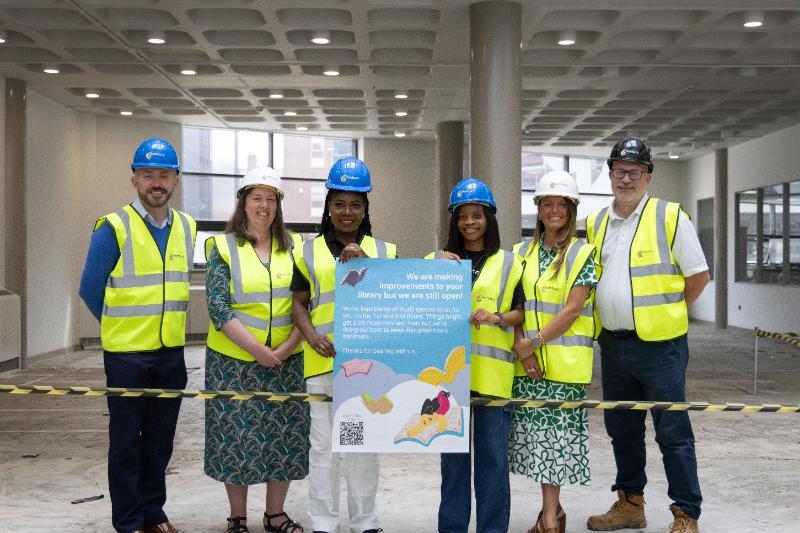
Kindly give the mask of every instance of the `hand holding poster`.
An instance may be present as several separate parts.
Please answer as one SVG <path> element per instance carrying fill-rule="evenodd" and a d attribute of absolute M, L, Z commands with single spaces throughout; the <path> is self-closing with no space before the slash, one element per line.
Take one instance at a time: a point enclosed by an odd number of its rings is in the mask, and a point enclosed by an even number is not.
<path fill-rule="evenodd" d="M 469 446 L 470 341 L 471 283 L 470 262 L 411 259 L 353 259 L 344 264 L 337 263 L 334 336 L 337 350 L 334 366 L 334 392 L 333 451 L 416 453 L 468 452 Z"/>

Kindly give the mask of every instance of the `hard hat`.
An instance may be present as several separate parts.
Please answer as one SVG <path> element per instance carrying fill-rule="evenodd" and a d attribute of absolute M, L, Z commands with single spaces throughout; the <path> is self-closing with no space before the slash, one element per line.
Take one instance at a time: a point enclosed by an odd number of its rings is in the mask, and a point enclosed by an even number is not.
<path fill-rule="evenodd" d="M 625 161 L 639 164 L 647 166 L 648 172 L 652 172 L 654 165 L 652 159 L 651 149 L 647 143 L 643 140 L 635 137 L 630 137 L 619 142 L 613 147 L 609 158 L 606 162 L 611 170 L 615 161 Z"/>
<path fill-rule="evenodd" d="M 371 191 L 371 177 L 368 169 L 364 162 L 355 157 L 345 157 L 336 161 L 330 169 L 326 183 L 326 188 L 337 190 L 366 193 Z"/>
<path fill-rule="evenodd" d="M 482 180 L 475 178 L 465 178 L 457 183 L 451 192 L 448 210 L 450 213 L 454 213 L 456 208 L 462 204 L 471 203 L 475 203 L 485 205 L 490 208 L 492 213 L 496 213 L 496 204 L 491 189 Z"/>
<path fill-rule="evenodd" d="M 244 176 L 237 192 L 237 196 L 241 194 L 246 190 L 253 187 L 261 186 L 270 188 L 274 190 L 278 196 L 278 200 L 282 200 L 284 195 L 281 178 L 276 170 L 268 166 L 256 167 L 248 170 Z"/>
<path fill-rule="evenodd" d="M 550 171 L 541 178 L 538 183 L 534 195 L 534 203 L 538 205 L 540 198 L 547 196 L 562 196 L 573 200 L 576 205 L 578 204 L 580 199 L 576 180 L 572 175 L 564 171 Z"/>
<path fill-rule="evenodd" d="M 136 150 L 134 154 L 131 166 L 132 172 L 139 168 L 146 167 L 175 169 L 179 174 L 180 168 L 177 153 L 171 144 L 166 140 L 159 138 L 149 138 L 142 142 Z"/>

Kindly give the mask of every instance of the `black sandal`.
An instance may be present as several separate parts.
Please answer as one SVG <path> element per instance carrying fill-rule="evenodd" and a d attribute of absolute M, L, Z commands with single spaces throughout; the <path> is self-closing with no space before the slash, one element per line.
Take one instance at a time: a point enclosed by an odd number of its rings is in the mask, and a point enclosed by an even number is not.
<path fill-rule="evenodd" d="M 271 515 L 265 512 L 263 523 L 266 533 L 303 533 L 304 529 L 302 525 L 293 520 L 284 512 Z M 271 520 L 282 516 L 286 518 L 278 527 L 271 526 Z"/>
<path fill-rule="evenodd" d="M 246 524 L 241 523 L 247 520 L 247 516 L 241 516 L 237 517 L 227 517 L 228 524 L 228 528 L 225 533 L 249 533 L 249 531 Z"/>

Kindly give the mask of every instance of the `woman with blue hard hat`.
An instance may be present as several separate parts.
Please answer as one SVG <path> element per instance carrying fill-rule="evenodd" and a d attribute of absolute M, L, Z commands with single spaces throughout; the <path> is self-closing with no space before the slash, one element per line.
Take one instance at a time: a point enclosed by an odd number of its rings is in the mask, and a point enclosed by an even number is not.
<path fill-rule="evenodd" d="M 328 172 L 327 191 L 319 236 L 294 249 L 295 269 L 291 284 L 294 322 L 304 335 L 304 370 L 307 392 L 315 394 L 333 394 L 333 358 L 336 353 L 334 342 L 334 297 L 336 260 L 344 263 L 355 257 L 393 258 L 397 256 L 396 245 L 372 238 L 367 192 L 371 192 L 371 176 L 365 164 L 355 156 L 337 160 Z M 309 466 L 309 515 L 312 530 L 316 532 L 333 532 L 339 529 L 339 454 L 332 452 L 332 403 L 311 403 L 311 418 Z M 353 532 L 376 533 L 380 530 L 375 504 L 379 473 L 378 457 L 372 453 L 347 453 L 342 456 L 347 468 L 349 527 Z"/>
<path fill-rule="evenodd" d="M 473 395 L 510 398 L 514 373 L 513 342 L 513 326 L 522 322 L 522 311 L 513 309 L 514 293 L 522 274 L 522 265 L 516 255 L 501 249 L 495 202 L 491 189 L 480 179 L 468 178 L 459 182 L 452 190 L 448 209 L 451 214 L 448 241 L 443 250 L 430 254 L 426 258 L 461 260 L 468 259 L 472 262 L 471 367 L 471 388 Z M 507 450 L 510 427 L 510 409 L 505 407 L 473 406 L 472 454 L 445 453 L 441 455 L 442 484 L 438 521 L 438 532 L 466 533 L 469 527 L 471 508 L 471 464 L 473 453 L 475 466 L 474 479 L 476 504 L 477 532 L 507 531 L 509 523 L 510 493 L 508 473 Z"/>
<path fill-rule="evenodd" d="M 256 167 L 246 173 L 237 193 L 235 210 L 223 233 L 206 240 L 206 296 L 210 320 L 206 353 L 205 388 L 212 390 L 249 390 L 294 393 L 303 388 L 303 364 L 300 332 L 291 321 L 292 305 L 289 286 L 293 270 L 292 248 L 303 246 L 301 236 L 286 231 L 281 203 L 284 194 L 280 177 L 272 167 Z M 247 498 L 249 485 L 266 484 L 266 501 L 263 522 L 266 532 L 302 533 L 303 527 L 285 514 L 284 505 L 291 480 L 303 480 L 308 474 L 308 435 L 310 420 L 308 405 L 296 402 L 242 402 L 214 399 L 206 402 L 205 425 L 205 472 L 209 477 L 224 482 L 230 505 L 227 533 L 247 533 Z"/>

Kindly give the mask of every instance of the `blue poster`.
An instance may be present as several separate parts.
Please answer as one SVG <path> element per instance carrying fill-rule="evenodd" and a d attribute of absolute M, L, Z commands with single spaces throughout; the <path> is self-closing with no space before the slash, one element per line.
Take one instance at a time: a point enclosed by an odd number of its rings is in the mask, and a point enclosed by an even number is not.
<path fill-rule="evenodd" d="M 334 364 L 333 433 L 333 451 L 343 452 L 441 453 L 446 452 L 468 452 L 469 445 L 471 265 L 469 261 L 406 259 L 373 259 L 365 258 L 336 264 L 336 276 L 334 340 L 336 351 Z"/>

